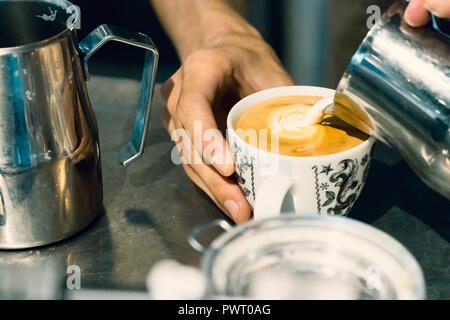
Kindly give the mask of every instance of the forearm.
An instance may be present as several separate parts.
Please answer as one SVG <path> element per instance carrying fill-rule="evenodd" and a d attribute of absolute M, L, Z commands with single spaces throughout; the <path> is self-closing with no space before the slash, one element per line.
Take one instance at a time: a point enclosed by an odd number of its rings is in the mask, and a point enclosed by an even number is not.
<path fill-rule="evenodd" d="M 226 34 L 250 34 L 259 37 L 259 33 L 228 5 L 222 0 L 151 0 L 151 1 L 160 20 L 174 43 L 181 58 L 183 60 L 192 52 L 207 45 L 216 38 Z"/>

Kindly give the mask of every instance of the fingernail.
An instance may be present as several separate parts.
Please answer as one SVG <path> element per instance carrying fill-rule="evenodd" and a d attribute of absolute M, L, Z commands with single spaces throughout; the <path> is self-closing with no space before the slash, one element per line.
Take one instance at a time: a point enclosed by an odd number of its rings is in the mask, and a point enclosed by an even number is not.
<path fill-rule="evenodd" d="M 405 11 L 404 15 L 404 19 L 406 23 L 413 27 L 418 27 L 426 25 L 427 22 L 428 24 L 429 16 L 428 12 L 425 8 L 421 0 L 411 0 Z"/>
<path fill-rule="evenodd" d="M 238 217 L 238 210 L 239 208 L 237 204 L 234 200 L 227 200 L 224 202 L 224 206 L 225 208 L 229 213 L 234 221 L 236 221 Z"/>
<path fill-rule="evenodd" d="M 410 25 L 414 24 L 413 23 L 413 21 L 411 19 L 411 5 L 408 5 L 408 6 L 405 11 L 404 16 L 404 20 Z"/>

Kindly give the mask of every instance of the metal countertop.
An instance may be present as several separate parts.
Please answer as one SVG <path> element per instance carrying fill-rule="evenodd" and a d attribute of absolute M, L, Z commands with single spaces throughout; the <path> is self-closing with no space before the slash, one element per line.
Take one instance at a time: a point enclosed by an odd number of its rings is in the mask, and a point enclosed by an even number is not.
<path fill-rule="evenodd" d="M 0 264 L 21 263 L 59 262 L 65 266 L 76 265 L 81 268 L 81 288 L 133 290 L 145 291 L 145 278 L 153 264 L 162 259 L 174 259 L 184 264 L 200 266 L 201 256 L 188 245 L 186 238 L 193 227 L 224 216 L 206 196 L 188 179 L 181 166 L 174 165 L 171 160 L 172 143 L 161 121 L 161 112 L 164 105 L 157 89 L 155 98 L 145 154 L 140 160 L 125 169 L 115 161 L 116 152 L 131 134 L 140 82 L 130 79 L 94 76 L 88 84 L 90 96 L 99 124 L 104 186 L 104 210 L 96 221 L 76 236 L 56 244 L 31 250 L 15 251 L 0 251 Z M 366 222 L 388 233 L 405 245 L 421 264 L 426 278 L 428 299 L 450 299 L 450 202 L 425 186 L 414 174 L 409 167 L 387 148 L 380 144 L 376 148 L 375 158 L 364 190 L 351 213 L 350 217 Z M 218 231 L 209 235 L 210 239 L 218 235 Z"/>

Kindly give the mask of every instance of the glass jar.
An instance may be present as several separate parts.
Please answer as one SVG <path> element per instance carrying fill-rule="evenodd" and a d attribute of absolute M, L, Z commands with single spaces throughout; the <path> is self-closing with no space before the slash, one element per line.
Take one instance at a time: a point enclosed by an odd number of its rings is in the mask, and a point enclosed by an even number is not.
<path fill-rule="evenodd" d="M 389 235 L 364 223 L 348 218 L 325 216 L 281 216 L 276 218 L 250 222 L 233 228 L 223 220 L 218 220 L 193 230 L 189 240 L 192 246 L 203 253 L 202 268 L 208 279 L 211 295 L 238 297 L 254 299 L 415 299 L 425 299 L 425 287 L 423 273 L 417 261 L 405 247 Z M 212 242 L 209 248 L 205 248 L 195 239 L 200 233 L 213 226 L 219 226 L 228 230 Z"/>

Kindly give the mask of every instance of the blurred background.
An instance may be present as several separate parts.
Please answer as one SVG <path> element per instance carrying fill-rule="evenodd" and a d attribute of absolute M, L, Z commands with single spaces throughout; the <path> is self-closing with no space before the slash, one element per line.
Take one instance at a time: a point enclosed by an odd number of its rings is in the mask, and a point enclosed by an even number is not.
<path fill-rule="evenodd" d="M 366 22 L 370 14 L 366 12 L 369 5 L 377 4 L 384 11 L 393 0 L 233 0 L 226 1 L 256 27 L 277 52 L 282 62 L 297 84 L 321 86 L 335 88 L 352 55 L 368 31 Z M 107 23 L 133 29 L 150 35 L 160 52 L 161 58 L 158 81 L 165 81 L 177 70 L 180 64 L 177 54 L 167 35 L 161 26 L 148 0 L 71 0 L 81 9 L 81 27 L 79 35 L 80 40 L 100 24 Z M 144 54 L 141 50 L 115 43 L 111 43 L 92 59 L 90 68 L 93 73 L 133 78 L 139 78 Z"/>

